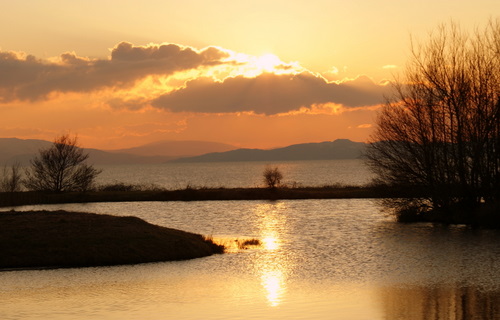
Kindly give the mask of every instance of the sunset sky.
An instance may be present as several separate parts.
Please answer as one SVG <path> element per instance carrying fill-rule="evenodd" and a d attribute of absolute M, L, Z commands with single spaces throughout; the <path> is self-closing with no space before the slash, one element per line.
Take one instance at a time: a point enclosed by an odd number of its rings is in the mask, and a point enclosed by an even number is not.
<path fill-rule="evenodd" d="M 0 13 L 0 137 L 53 140 L 55 136 L 65 133 L 77 134 L 83 147 L 118 149 L 163 140 L 199 140 L 229 143 L 241 147 L 270 148 L 305 142 L 317 142 L 345 138 L 357 141 L 366 141 L 371 131 L 378 107 L 390 90 L 389 80 L 402 69 L 409 55 L 410 36 L 423 40 L 440 24 L 455 21 L 468 30 L 483 26 L 500 11 L 499 0 L 381 0 L 377 1 L 297 0 L 280 1 L 198 0 L 169 1 L 165 0 L 121 1 L 107 0 L 22 0 L 3 1 Z"/>

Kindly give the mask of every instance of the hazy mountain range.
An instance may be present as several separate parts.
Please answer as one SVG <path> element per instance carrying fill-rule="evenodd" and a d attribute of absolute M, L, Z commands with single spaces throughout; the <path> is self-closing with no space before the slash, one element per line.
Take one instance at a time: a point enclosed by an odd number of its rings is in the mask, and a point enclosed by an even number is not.
<path fill-rule="evenodd" d="M 361 158 L 366 147 L 366 143 L 355 142 L 345 139 L 339 139 L 331 142 L 329 141 L 317 143 L 308 143 L 291 145 L 286 147 L 267 150 L 257 149 L 239 149 L 223 152 L 212 153 L 186 158 L 181 158 L 171 161 L 178 162 L 221 162 L 226 161 L 230 162 L 235 161 L 277 161 L 300 160 L 320 160 L 343 159 L 356 159 Z"/>
<path fill-rule="evenodd" d="M 212 142 L 198 141 L 161 141 L 133 148 L 116 150 L 103 150 L 84 148 L 89 154 L 90 162 L 96 164 L 132 164 L 161 163 L 181 157 L 186 157 L 199 155 L 211 152 L 221 152 L 234 149 L 237 147 L 226 144 Z M 25 140 L 16 138 L 0 138 L 0 165 L 4 164 L 11 165 L 17 161 L 23 164 L 29 163 L 29 160 L 37 154 L 39 150 L 50 147 L 52 142 L 41 140 L 29 139 Z"/>
<path fill-rule="evenodd" d="M 205 141 L 159 141 L 132 148 L 115 150 L 108 150 L 107 152 L 145 156 L 150 156 L 154 157 L 160 156 L 172 158 L 186 157 L 199 155 L 214 152 L 223 152 L 236 149 L 236 147 L 232 145 L 221 143 Z"/>
<path fill-rule="evenodd" d="M 132 164 L 163 163 L 168 161 L 183 162 L 253 161 L 317 160 L 338 159 L 353 159 L 361 157 L 366 144 L 343 139 L 330 142 L 312 143 L 299 144 L 267 150 L 259 149 L 238 149 L 234 146 L 221 143 L 202 141 L 161 141 L 127 149 L 111 150 L 85 149 L 90 155 L 90 162 L 94 164 Z M 14 138 L 0 138 L 0 164 L 12 165 L 15 161 L 25 164 L 38 153 L 40 149 L 51 147 L 52 142 L 41 140 L 30 139 L 26 140 Z"/>

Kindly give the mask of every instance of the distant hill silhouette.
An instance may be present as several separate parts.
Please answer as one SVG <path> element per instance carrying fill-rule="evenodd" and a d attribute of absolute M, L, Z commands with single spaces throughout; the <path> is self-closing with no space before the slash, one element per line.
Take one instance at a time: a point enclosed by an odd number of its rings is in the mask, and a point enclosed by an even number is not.
<path fill-rule="evenodd" d="M 351 159 L 360 158 L 366 144 L 343 139 L 339 139 L 332 142 L 310 143 L 292 145 L 285 147 L 268 150 L 256 149 L 241 149 L 231 150 L 236 147 L 227 144 L 199 141 L 162 141 L 133 148 L 107 151 L 85 148 L 90 155 L 89 161 L 94 164 L 136 164 L 163 163 L 168 161 L 181 162 L 267 161 L 308 160 Z M 30 139 L 26 140 L 15 138 L 0 138 L 0 165 L 10 165 L 16 162 L 26 165 L 40 150 L 51 146 L 52 142 L 42 140 Z M 213 152 L 214 150 L 223 152 Z"/>
<path fill-rule="evenodd" d="M 3 165 L 3 164 L 10 165 L 16 162 L 24 163 L 28 163 L 29 161 L 40 149 L 50 147 L 52 142 L 42 140 L 30 139 L 26 140 L 15 138 L 0 138 L 0 164 Z"/>
<path fill-rule="evenodd" d="M 206 141 L 196 141 L 192 140 L 180 141 L 171 141 L 167 140 L 165 141 L 160 141 L 151 143 L 136 147 L 116 150 L 109 150 L 106 152 L 130 154 L 145 156 L 164 156 L 172 158 L 175 157 L 185 157 L 201 155 L 203 154 L 217 152 L 223 152 L 236 149 L 237 147 L 228 144 Z"/>
<path fill-rule="evenodd" d="M 319 160 L 342 159 L 357 159 L 361 157 L 366 147 L 366 143 L 355 142 L 345 139 L 337 139 L 339 140 L 316 143 L 297 144 L 286 147 L 268 150 L 256 149 L 240 149 L 224 152 L 210 153 L 203 155 L 172 160 L 174 162 L 225 162 L 248 161 L 276 161 L 299 160 Z"/>
<path fill-rule="evenodd" d="M 214 142 L 192 141 L 163 141 L 133 148 L 120 150 L 106 151 L 96 149 L 84 148 L 89 154 L 89 161 L 94 164 L 135 164 L 162 163 L 183 156 L 200 155 L 209 152 L 230 150 L 236 148 L 229 145 Z M 25 165 L 42 149 L 50 147 L 52 142 L 43 140 L 10 138 L 0 138 L 0 166 L 5 165 L 11 165 L 17 162 Z"/>

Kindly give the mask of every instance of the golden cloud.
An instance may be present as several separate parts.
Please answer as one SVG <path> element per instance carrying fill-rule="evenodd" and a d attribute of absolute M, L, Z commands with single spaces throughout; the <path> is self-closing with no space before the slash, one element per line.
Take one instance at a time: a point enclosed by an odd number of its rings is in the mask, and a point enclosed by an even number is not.
<path fill-rule="evenodd" d="M 323 78 L 308 72 L 303 72 L 299 74 L 287 74 L 279 75 L 272 73 L 264 73 L 252 78 L 241 76 L 227 78 L 222 81 L 215 81 L 209 78 L 200 78 L 187 82 L 185 87 L 170 92 L 152 101 L 154 107 L 167 109 L 174 112 L 221 113 L 252 112 L 269 115 L 284 113 L 303 108 L 310 108 L 314 105 L 336 104 L 346 107 L 357 107 L 377 105 L 383 102 L 383 95 L 388 91 L 386 86 L 376 84 L 367 77 L 360 77 L 353 80 L 340 83 L 334 83 L 328 82 Z"/>
<path fill-rule="evenodd" d="M 91 59 L 78 56 L 74 53 L 64 53 L 57 59 L 42 60 L 30 55 L 11 52 L 0 52 L 0 102 L 8 102 L 16 100 L 24 100 L 33 101 L 47 99 L 51 93 L 82 92 L 88 92 L 105 88 L 126 88 L 131 86 L 137 81 L 152 75 L 168 76 L 180 71 L 212 66 L 224 63 L 229 53 L 218 48 L 210 47 L 200 50 L 173 44 L 136 46 L 123 41 L 111 50 L 111 57 L 104 59 Z"/>
<path fill-rule="evenodd" d="M 357 128 L 364 129 L 370 128 L 374 125 L 370 124 L 360 124 L 362 125 L 358 125 Z"/>

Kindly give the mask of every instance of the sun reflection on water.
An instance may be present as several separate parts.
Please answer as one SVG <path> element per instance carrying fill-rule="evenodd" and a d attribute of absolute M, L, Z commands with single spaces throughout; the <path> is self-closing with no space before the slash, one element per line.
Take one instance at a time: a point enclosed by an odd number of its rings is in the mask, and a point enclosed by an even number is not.
<path fill-rule="evenodd" d="M 275 250 L 279 248 L 279 243 L 277 238 L 270 236 L 268 236 L 262 239 L 262 241 L 263 245 L 266 250 Z"/>
<path fill-rule="evenodd" d="M 277 306 L 281 303 L 283 294 L 285 293 L 286 289 L 284 278 L 283 274 L 281 270 L 269 270 L 271 271 L 266 271 L 262 273 L 261 278 L 262 287 L 263 286 L 267 292 L 266 298 L 271 306 Z"/>
<path fill-rule="evenodd" d="M 263 247 L 262 256 L 255 261 L 255 266 L 260 274 L 261 282 L 267 302 L 270 306 L 274 307 L 281 304 L 287 291 L 286 282 L 286 276 L 290 271 L 291 267 L 286 256 L 286 252 L 283 245 L 287 227 L 286 206 L 285 202 L 274 202 L 270 203 L 262 203 L 257 205 L 254 210 L 256 221 Z"/>

